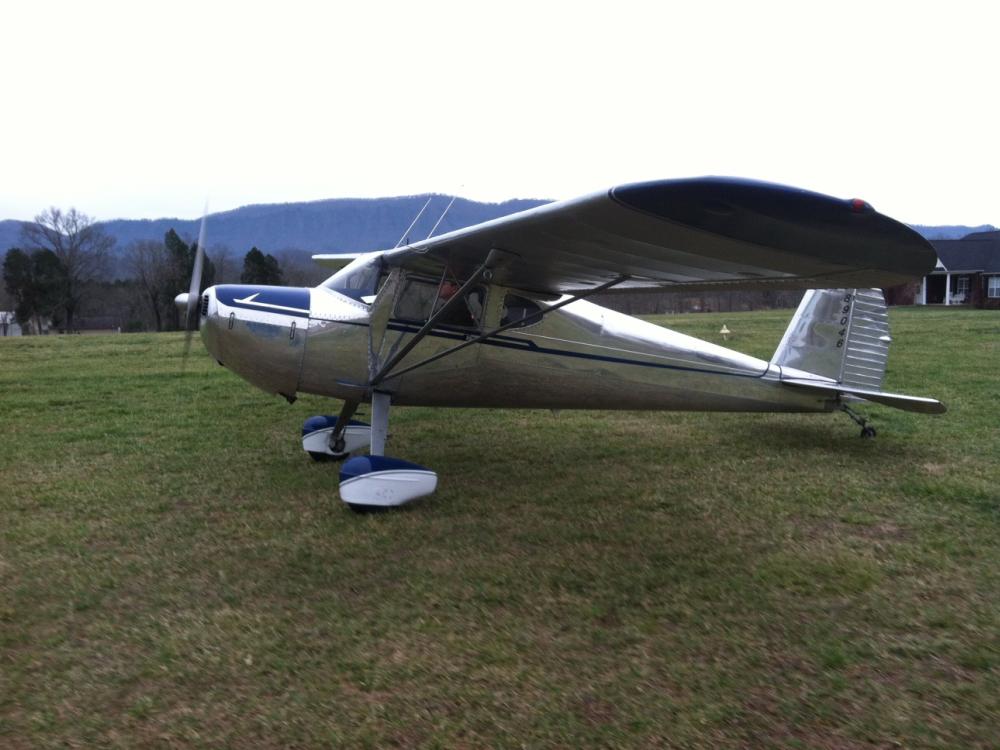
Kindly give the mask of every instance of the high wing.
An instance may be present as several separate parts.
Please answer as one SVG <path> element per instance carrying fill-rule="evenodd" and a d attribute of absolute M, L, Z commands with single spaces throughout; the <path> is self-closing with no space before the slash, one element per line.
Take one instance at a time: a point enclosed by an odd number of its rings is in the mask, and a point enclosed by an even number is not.
<path fill-rule="evenodd" d="M 628 277 L 618 288 L 662 288 L 679 290 L 886 287 L 913 280 L 933 268 L 937 256 L 929 243 L 908 227 L 877 212 L 861 200 L 843 200 L 783 186 L 730 178 L 709 177 L 630 184 L 581 198 L 557 202 L 387 251 L 383 256 L 389 265 L 439 275 L 443 264 L 460 279 L 473 273 L 495 249 L 494 282 L 510 287 L 546 294 L 581 292 Z"/>

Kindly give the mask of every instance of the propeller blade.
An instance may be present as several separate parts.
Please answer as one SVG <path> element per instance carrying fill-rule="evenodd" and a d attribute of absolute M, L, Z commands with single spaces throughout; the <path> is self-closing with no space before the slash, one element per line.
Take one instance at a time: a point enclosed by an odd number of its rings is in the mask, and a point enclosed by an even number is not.
<path fill-rule="evenodd" d="M 207 201 L 206 203 L 200 226 L 190 284 L 186 300 L 186 313 L 184 318 L 185 338 L 182 360 L 182 369 L 185 367 L 190 350 L 193 333 L 198 327 L 198 319 L 196 312 L 200 299 L 200 291 L 204 261 L 208 207 Z"/>

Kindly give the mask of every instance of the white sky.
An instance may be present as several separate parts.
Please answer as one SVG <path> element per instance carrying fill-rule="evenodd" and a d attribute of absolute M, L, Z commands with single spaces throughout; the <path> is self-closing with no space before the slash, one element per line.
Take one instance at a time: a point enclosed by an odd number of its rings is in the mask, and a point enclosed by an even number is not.
<path fill-rule="evenodd" d="M 991 2 L 768 2 L 518 2 L 211 2 L 56 2 L 17 0 L 0 6 L 2 98 L 0 117 L 0 218 L 28 219 L 48 205 L 75 206 L 96 218 L 198 216 L 208 194 L 213 212 L 251 203 L 441 192 L 494 201 L 515 197 L 566 198 L 629 181 L 714 174 L 754 177 L 869 201 L 880 211 L 910 223 L 1000 223 L 999 12 Z"/>

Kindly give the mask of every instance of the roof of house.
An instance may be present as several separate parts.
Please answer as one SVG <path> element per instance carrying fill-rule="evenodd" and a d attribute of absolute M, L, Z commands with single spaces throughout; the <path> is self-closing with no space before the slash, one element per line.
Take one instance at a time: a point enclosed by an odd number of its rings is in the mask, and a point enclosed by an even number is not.
<path fill-rule="evenodd" d="M 990 273 L 1000 273 L 1000 231 L 973 233 L 957 240 L 936 240 L 931 243 L 937 252 L 941 263 L 948 272 L 960 272 L 964 271 Z"/>
<path fill-rule="evenodd" d="M 990 231 L 985 231 L 970 233 L 959 239 L 963 240 L 1000 240 L 1000 230 L 992 230 Z"/>

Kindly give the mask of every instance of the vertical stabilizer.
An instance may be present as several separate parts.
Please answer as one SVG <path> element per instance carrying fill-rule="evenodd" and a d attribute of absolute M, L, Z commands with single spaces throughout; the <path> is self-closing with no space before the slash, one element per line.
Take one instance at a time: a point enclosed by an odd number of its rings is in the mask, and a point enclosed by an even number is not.
<path fill-rule="evenodd" d="M 824 290 L 809 290 L 805 295 L 771 361 L 776 365 L 801 371 L 792 377 L 802 377 L 802 372 L 820 376 L 846 386 L 877 391 L 881 389 L 886 367 L 890 339 L 887 310 L 881 289 L 828 289 Z"/>

